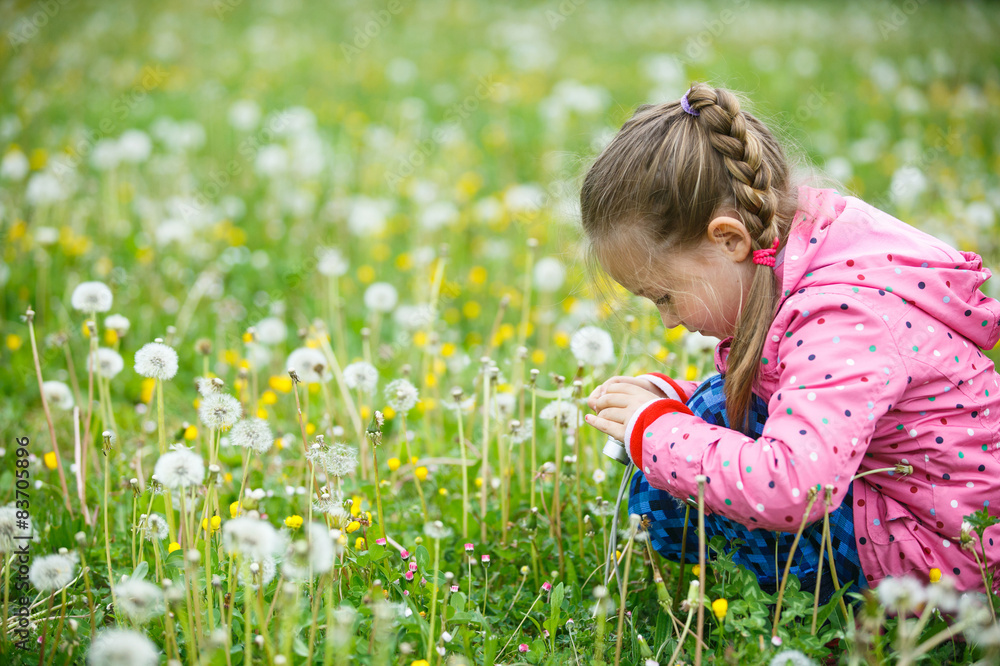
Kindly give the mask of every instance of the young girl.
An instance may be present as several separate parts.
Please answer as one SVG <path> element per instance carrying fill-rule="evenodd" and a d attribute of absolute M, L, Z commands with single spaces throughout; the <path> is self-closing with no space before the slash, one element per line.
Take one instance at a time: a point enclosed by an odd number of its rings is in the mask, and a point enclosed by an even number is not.
<path fill-rule="evenodd" d="M 678 326 L 721 338 L 714 356 L 719 374 L 702 383 L 674 380 L 661 374 L 611 378 L 592 393 L 587 423 L 624 443 L 638 471 L 632 481 L 629 512 L 647 515 L 655 546 L 665 557 L 679 558 L 684 519 L 683 501 L 698 497 L 696 476 L 705 475 L 706 532 L 744 541 L 733 558 L 756 573 L 765 587 L 779 579 L 795 533 L 808 509 L 808 526 L 798 547 L 792 569 L 807 590 L 815 584 L 823 514 L 829 509 L 838 580 L 873 587 L 886 576 L 952 577 L 959 590 L 985 590 L 977 555 L 1000 581 L 1000 526 L 989 527 L 981 545 L 975 533 L 962 539 L 963 517 L 983 508 L 1000 515 L 1000 383 L 992 362 L 980 352 L 998 342 L 1000 303 L 979 291 L 991 274 L 976 254 L 957 250 L 852 196 L 792 183 L 783 150 L 761 122 L 743 110 L 733 92 L 696 83 L 679 102 L 641 106 L 594 162 L 581 191 L 582 223 L 597 262 L 626 290 L 655 302 L 666 328 Z M 688 561 L 696 561 L 697 535 L 689 529 Z M 832 503 L 825 503 L 826 487 L 832 486 Z M 823 596 L 831 594 L 831 582 L 824 581 Z"/>

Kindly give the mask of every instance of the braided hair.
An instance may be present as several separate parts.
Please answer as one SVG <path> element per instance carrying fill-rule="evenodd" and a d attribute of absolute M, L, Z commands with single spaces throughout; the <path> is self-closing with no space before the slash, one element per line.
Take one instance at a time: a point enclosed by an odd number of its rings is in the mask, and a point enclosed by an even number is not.
<path fill-rule="evenodd" d="M 752 250 L 771 248 L 776 238 L 785 244 L 797 204 L 797 190 L 791 182 L 791 166 L 780 144 L 763 123 L 742 108 L 739 96 L 731 91 L 696 82 L 687 93 L 688 104 L 697 115 L 684 111 L 679 101 L 639 106 L 589 169 L 581 190 L 582 225 L 591 248 L 624 231 L 643 233 L 653 246 L 670 245 L 675 252 L 693 249 L 704 240 L 709 223 L 724 211 L 736 211 L 753 242 Z M 745 432 L 751 396 L 768 330 L 778 305 L 777 280 L 772 267 L 755 264 L 748 297 L 741 311 L 729 353 L 725 386 L 727 410 L 733 427 Z"/>

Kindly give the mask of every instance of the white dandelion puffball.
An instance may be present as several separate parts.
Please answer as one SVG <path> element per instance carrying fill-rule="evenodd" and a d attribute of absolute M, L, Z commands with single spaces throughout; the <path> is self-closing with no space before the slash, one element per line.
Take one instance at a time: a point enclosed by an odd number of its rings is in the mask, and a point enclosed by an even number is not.
<path fill-rule="evenodd" d="M 267 421 L 263 419 L 254 417 L 240 420 L 233 428 L 229 436 L 230 443 L 253 451 L 259 455 L 267 452 L 273 444 L 274 437 Z"/>
<path fill-rule="evenodd" d="M 160 587 L 144 580 L 134 580 L 130 579 L 115 586 L 118 608 L 124 615 L 134 622 L 143 624 L 160 615 L 164 612 L 163 599 L 163 593 Z"/>
<path fill-rule="evenodd" d="M 137 373 L 143 376 L 160 380 L 170 380 L 176 375 L 178 368 L 178 355 L 174 349 L 164 344 L 156 342 L 146 344 L 136 352 L 134 368 Z"/>
<path fill-rule="evenodd" d="M 288 330 L 286 324 L 280 319 L 276 317 L 268 317 L 255 324 L 255 335 L 257 340 L 261 343 L 267 345 L 277 345 L 285 341 L 288 334 Z"/>
<path fill-rule="evenodd" d="M 341 251 L 336 248 L 322 248 L 317 251 L 318 259 L 317 270 L 323 275 L 330 277 L 340 277 L 347 273 L 349 266 L 348 262 Z"/>
<path fill-rule="evenodd" d="M 50 381 L 45 381 L 42 386 L 42 391 L 47 402 L 63 410 L 71 410 L 75 403 L 73 395 L 70 388 L 64 383 L 59 381 L 52 380 Z"/>
<path fill-rule="evenodd" d="M 361 196 L 355 199 L 348 216 L 348 227 L 353 234 L 359 236 L 368 236 L 377 235 L 385 229 L 387 222 L 387 216 L 391 208 L 391 203 L 381 199 L 376 200 Z"/>
<path fill-rule="evenodd" d="M 18 518 L 19 511 L 14 505 L 0 507 L 0 552 L 7 553 L 12 553 L 18 544 L 22 543 L 33 535 L 30 518 Z"/>
<path fill-rule="evenodd" d="M 120 629 L 104 629 L 99 632 L 92 642 L 88 654 L 87 661 L 90 666 L 158 666 L 160 659 L 160 655 L 154 643 L 144 635 L 135 631 Z"/>
<path fill-rule="evenodd" d="M 24 179 L 30 169 L 30 163 L 28 159 L 21 150 L 15 148 L 8 151 L 0 162 L 0 179 L 19 181 Z"/>
<path fill-rule="evenodd" d="M 244 560 L 241 564 L 238 573 L 238 582 L 240 586 L 248 586 L 255 591 L 260 587 L 265 587 L 273 580 L 277 570 L 275 559 L 272 557 L 266 557 L 258 561 Z"/>
<path fill-rule="evenodd" d="M 124 336 L 130 330 L 130 320 L 125 316 L 118 314 L 113 314 L 106 317 L 104 321 L 105 328 L 116 332 L 119 337 Z"/>
<path fill-rule="evenodd" d="M 688 354 L 693 355 L 713 351 L 721 340 L 713 336 L 707 336 L 696 331 L 689 331 L 684 335 L 683 342 L 684 347 Z"/>
<path fill-rule="evenodd" d="M 205 398 L 221 391 L 224 383 L 220 378 L 196 377 L 195 380 L 196 387 L 200 395 Z"/>
<path fill-rule="evenodd" d="M 205 469 L 203 460 L 201 456 L 186 448 L 179 448 L 163 454 L 157 461 L 154 468 L 154 473 L 161 484 L 170 489 L 178 489 L 200 484 L 204 480 Z"/>
<path fill-rule="evenodd" d="M 434 314 L 432 308 L 428 305 L 424 304 L 420 305 L 411 305 L 405 304 L 397 307 L 393 315 L 394 321 L 402 327 L 410 331 L 414 331 L 426 327 L 432 323 L 434 318 Z"/>
<path fill-rule="evenodd" d="M 769 661 L 769 666 L 816 666 L 816 662 L 800 651 L 790 649 L 778 653 Z"/>
<path fill-rule="evenodd" d="M 595 366 L 601 366 L 611 364 L 616 361 L 612 336 L 606 331 L 596 326 L 585 326 L 576 332 L 571 338 L 570 347 L 571 352 L 578 361 Z"/>
<path fill-rule="evenodd" d="M 366 289 L 364 296 L 364 303 L 367 308 L 374 311 L 384 313 L 392 311 L 396 306 L 398 298 L 398 294 L 396 288 L 390 284 L 383 282 L 375 282 Z"/>
<path fill-rule="evenodd" d="M 77 562 L 75 552 L 71 555 L 54 554 L 37 558 L 32 564 L 28 573 L 29 580 L 33 587 L 40 592 L 54 592 L 62 589 L 73 581 Z"/>
<path fill-rule="evenodd" d="M 282 546 L 282 538 L 272 525 L 266 521 L 246 516 L 241 516 L 225 522 L 223 526 L 223 543 L 226 550 L 231 553 L 237 553 L 252 561 L 259 561 L 272 556 L 279 551 Z"/>
<path fill-rule="evenodd" d="M 286 362 L 286 368 L 295 371 L 300 380 L 305 383 L 323 383 L 329 381 L 332 377 L 332 373 L 329 369 L 326 358 L 320 350 L 307 347 L 301 347 L 291 352 Z"/>
<path fill-rule="evenodd" d="M 372 364 L 362 361 L 358 361 L 350 364 L 344 368 L 343 373 L 344 381 L 348 388 L 359 391 L 366 395 L 371 395 L 376 389 L 379 377 L 377 369 Z"/>
<path fill-rule="evenodd" d="M 210 428 L 227 429 L 233 427 L 242 415 L 242 405 L 235 397 L 225 393 L 213 393 L 204 397 L 199 407 L 199 417 L 203 424 Z"/>
<path fill-rule="evenodd" d="M 169 535 L 169 526 L 164 517 L 158 514 L 154 513 L 149 515 L 145 518 L 145 523 L 143 527 L 143 534 L 146 539 L 150 541 L 157 540 L 161 541 L 166 539 Z"/>
<path fill-rule="evenodd" d="M 117 144 L 118 154 L 121 161 L 129 163 L 139 163 L 145 161 L 150 156 L 152 149 L 152 142 L 148 134 L 140 130 L 134 129 L 129 129 L 122 133 L 118 140 Z"/>
<path fill-rule="evenodd" d="M 319 523 L 309 523 L 308 528 L 308 539 L 298 540 L 289 544 L 282 562 L 282 573 L 287 578 L 302 582 L 327 572 L 332 568 L 336 554 L 334 544 L 330 536 L 330 531 L 327 526 Z"/>
<path fill-rule="evenodd" d="M 261 117 L 261 110 L 259 106 L 255 101 L 247 99 L 236 100 L 229 108 L 227 116 L 230 123 L 235 129 L 242 131 L 249 131 L 255 128 L 259 122 Z"/>
<path fill-rule="evenodd" d="M 561 261 L 553 257 L 544 257 L 537 262 L 534 269 L 534 283 L 536 288 L 542 292 L 554 292 L 561 288 L 565 280 L 566 274 L 566 269 Z"/>
<path fill-rule="evenodd" d="M 582 424 L 578 408 L 566 399 L 561 401 L 553 401 L 544 407 L 539 414 L 539 419 L 544 422 L 554 423 L 557 419 L 562 427 L 577 427 Z"/>
<path fill-rule="evenodd" d="M 84 313 L 101 312 L 106 312 L 112 307 L 113 299 L 112 293 L 109 287 L 103 283 L 98 281 L 81 282 L 75 289 L 71 297 L 71 304 L 73 308 Z"/>
<path fill-rule="evenodd" d="M 88 359 L 87 366 L 88 372 L 95 372 L 105 378 L 112 379 L 124 369 L 124 361 L 120 354 L 112 349 L 102 347 L 97 349 L 95 353 L 88 355 Z M 96 364 L 94 361 L 96 355 Z"/>
<path fill-rule="evenodd" d="M 342 443 L 338 443 L 325 452 L 324 461 L 324 465 L 327 473 L 331 476 L 341 478 L 348 476 L 356 470 L 358 463 L 357 451 L 354 449 Z"/>
<path fill-rule="evenodd" d="M 407 379 L 396 379 L 389 383 L 385 389 L 385 396 L 390 406 L 396 411 L 405 414 L 414 408 L 418 401 L 419 397 L 417 388 Z"/>

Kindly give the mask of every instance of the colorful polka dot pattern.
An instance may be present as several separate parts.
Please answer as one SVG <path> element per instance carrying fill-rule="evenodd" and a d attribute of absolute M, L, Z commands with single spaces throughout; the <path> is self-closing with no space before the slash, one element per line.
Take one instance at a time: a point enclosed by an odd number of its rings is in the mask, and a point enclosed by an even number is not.
<path fill-rule="evenodd" d="M 641 458 L 649 484 L 679 497 L 697 495 L 696 475 L 707 474 L 706 503 L 711 510 L 755 528 L 794 532 L 808 503 L 810 487 L 821 491 L 809 519 L 823 517 L 822 487 L 833 484 L 835 506 L 855 473 L 882 469 L 854 483 L 856 535 L 862 567 L 873 585 L 883 577 L 910 574 L 926 577 L 931 567 L 953 572 L 959 589 L 982 589 L 982 579 L 970 553 L 956 546 L 963 516 L 985 507 L 995 512 L 1000 494 L 1000 376 L 980 348 L 993 348 L 1000 336 L 1000 303 L 979 290 L 990 274 L 977 254 L 960 251 L 852 197 L 804 186 L 793 231 L 775 262 L 782 301 L 763 350 L 755 391 L 768 401 L 768 418 L 762 438 L 752 439 L 735 430 L 711 426 L 693 415 L 666 413 L 647 426 Z M 983 545 L 989 562 L 1000 562 L 1000 528 L 990 530 Z M 726 372 L 730 338 L 716 348 L 716 369 Z"/>

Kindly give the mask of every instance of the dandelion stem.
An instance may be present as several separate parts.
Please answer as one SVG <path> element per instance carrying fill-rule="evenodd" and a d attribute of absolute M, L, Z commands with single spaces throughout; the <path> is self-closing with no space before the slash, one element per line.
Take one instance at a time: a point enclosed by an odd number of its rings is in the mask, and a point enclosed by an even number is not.
<path fill-rule="evenodd" d="M 679 604 L 682 598 L 683 589 L 686 570 L 686 556 L 687 534 L 689 523 L 690 505 L 685 502 L 685 511 L 684 526 L 682 532 L 681 553 L 678 568 L 678 584 L 675 596 L 675 601 Z"/>
<path fill-rule="evenodd" d="M 483 362 L 484 390 L 483 418 L 482 461 L 481 469 L 482 485 L 480 489 L 480 506 L 481 540 L 484 544 L 488 542 L 487 533 L 487 503 L 490 485 L 489 446 L 490 437 L 489 433 L 490 417 L 490 396 L 491 380 L 489 362 Z"/>
<path fill-rule="evenodd" d="M 462 531 L 464 541 L 468 539 L 469 492 L 468 485 L 468 466 L 466 446 L 463 429 L 463 418 L 460 405 L 460 400 L 456 399 L 456 409 L 458 432 L 459 445 L 462 463 L 462 488 L 463 492 Z"/>
<path fill-rule="evenodd" d="M 775 613 L 775 617 L 772 630 L 772 638 L 776 637 L 779 625 L 782 602 L 790 568 L 797 546 L 807 522 L 813 505 L 818 496 L 817 488 L 811 486 L 808 492 L 808 502 L 797 532 L 791 546 L 782 577 L 777 599 Z"/>
<path fill-rule="evenodd" d="M 415 484 L 421 504 L 425 522 L 429 520 L 429 516 L 427 506 L 421 484 L 420 480 L 416 472 L 416 463 L 414 462 L 410 452 L 408 431 L 406 425 L 406 414 L 401 412 L 400 414 L 402 437 L 402 442 L 405 453 L 406 459 L 413 467 L 413 476 Z"/>
<path fill-rule="evenodd" d="M 629 579 L 631 558 L 631 552 L 634 541 L 635 532 L 633 531 L 623 553 L 624 565 L 622 585 L 622 591 L 619 602 L 615 657 L 615 666 L 619 666 L 621 657 L 621 652 L 623 637 L 624 618 L 625 612 L 627 587 Z"/>
<path fill-rule="evenodd" d="M 109 516 L 108 506 L 110 499 L 110 485 L 109 460 L 113 450 L 109 441 L 104 452 L 105 457 L 104 464 L 104 492 L 102 497 L 103 509 L 106 562 L 108 571 L 108 581 L 114 608 L 118 608 L 115 592 L 115 582 L 111 562 L 110 539 Z"/>
<path fill-rule="evenodd" d="M 437 599 L 439 588 L 438 582 L 440 574 L 439 567 L 440 539 L 434 538 L 434 578 L 432 590 L 429 628 L 427 648 L 427 662 L 432 665 L 434 661 L 434 647 L 436 643 L 435 624 L 436 619 Z"/>
<path fill-rule="evenodd" d="M 695 658 L 695 665 L 700 666 L 702 658 L 702 641 L 704 618 L 705 596 L 706 554 L 705 542 L 704 499 L 706 480 L 705 475 L 698 475 L 696 479 L 698 486 L 698 525 L 699 547 L 699 590 L 697 626 L 697 638 Z"/>

